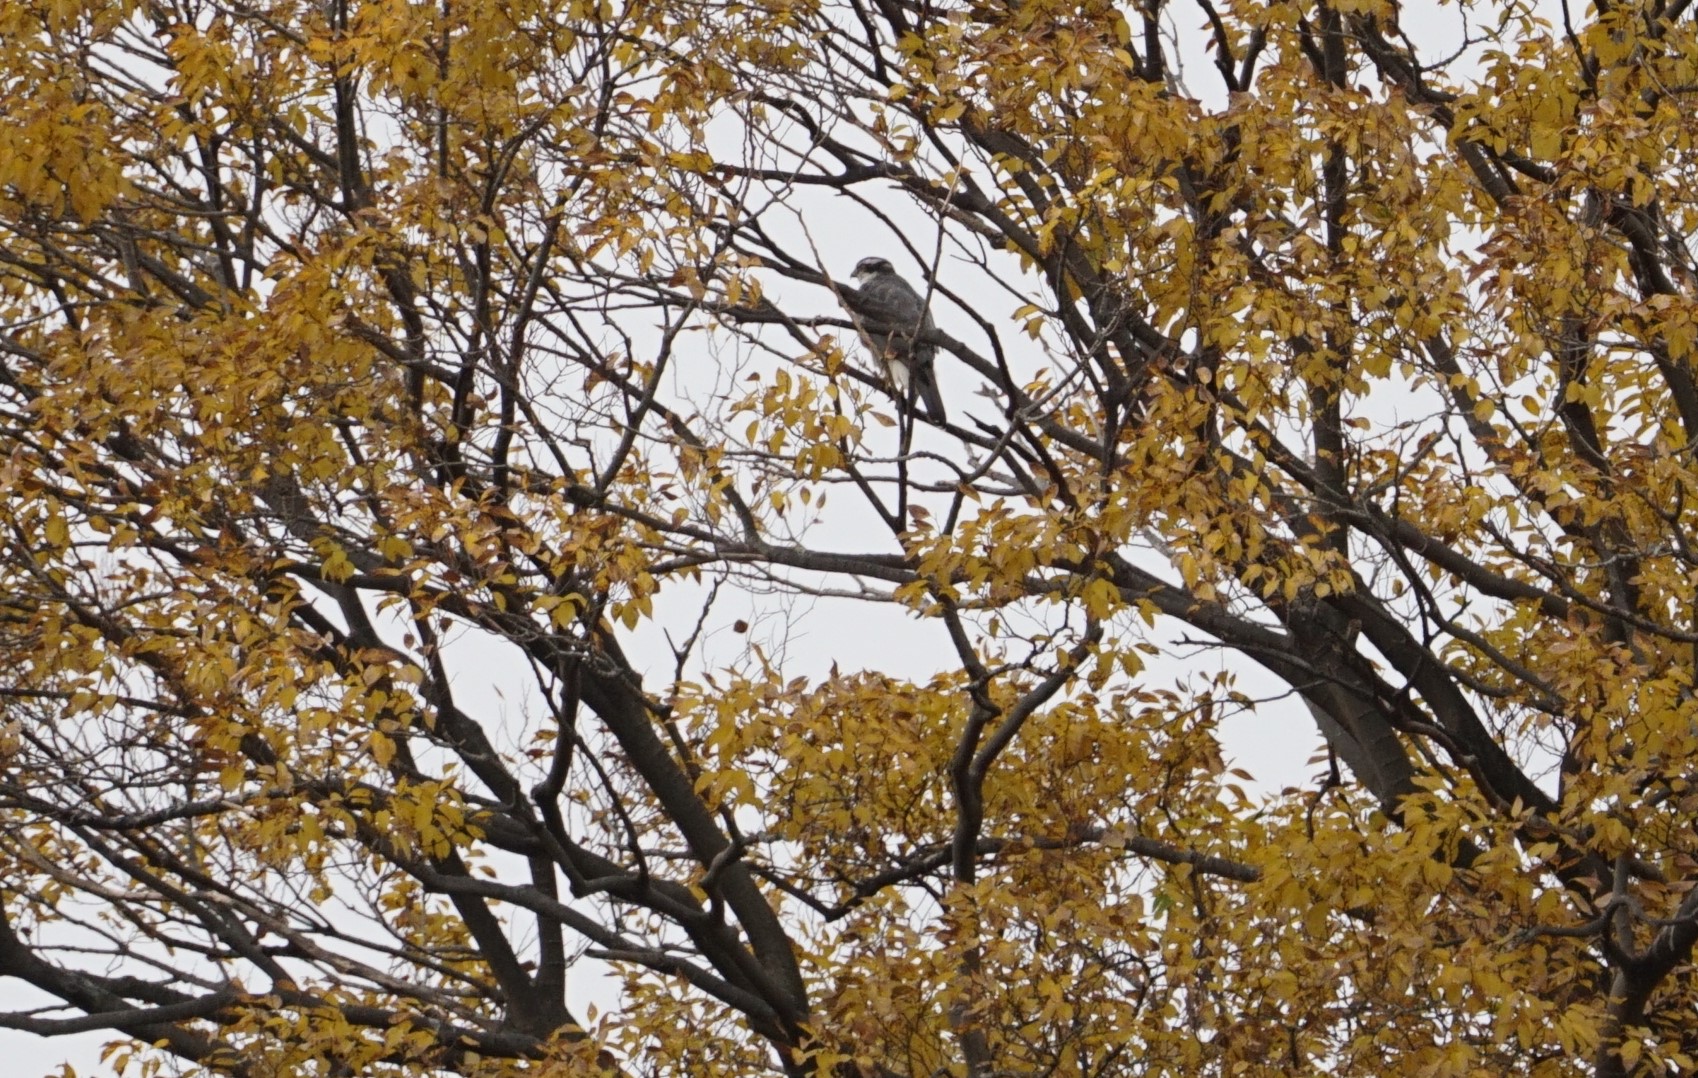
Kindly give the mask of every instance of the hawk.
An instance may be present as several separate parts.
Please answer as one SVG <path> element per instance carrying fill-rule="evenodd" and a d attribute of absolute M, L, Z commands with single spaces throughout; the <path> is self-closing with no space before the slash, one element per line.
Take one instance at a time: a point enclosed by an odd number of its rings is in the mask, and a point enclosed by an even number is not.
<path fill-rule="evenodd" d="M 851 274 L 861 287 L 847 300 L 863 341 L 879 361 L 905 410 L 912 411 L 917 398 L 933 422 L 942 423 L 947 419 L 933 370 L 936 344 L 924 338 L 936 329 L 920 295 L 896 273 L 891 261 L 880 257 L 862 258 Z"/>

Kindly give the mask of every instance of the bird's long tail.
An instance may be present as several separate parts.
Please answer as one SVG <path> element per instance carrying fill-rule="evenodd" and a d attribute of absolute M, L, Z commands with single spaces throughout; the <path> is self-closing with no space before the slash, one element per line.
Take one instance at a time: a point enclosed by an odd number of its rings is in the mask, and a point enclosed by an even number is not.
<path fill-rule="evenodd" d="M 929 364 L 915 372 L 915 380 L 919 398 L 923 404 L 928 415 L 935 423 L 942 424 L 946 422 L 946 412 L 938 386 L 933 372 Z"/>

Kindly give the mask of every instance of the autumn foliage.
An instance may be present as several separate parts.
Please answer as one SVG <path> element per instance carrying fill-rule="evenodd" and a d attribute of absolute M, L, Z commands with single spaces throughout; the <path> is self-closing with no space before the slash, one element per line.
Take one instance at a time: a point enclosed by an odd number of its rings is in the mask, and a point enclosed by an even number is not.
<path fill-rule="evenodd" d="M 0 1027 L 47 1036 L 105 1030 L 123 1074 L 881 1076 L 1668 1075 L 1698 1068 L 1698 308 L 1698 23 L 1689 0 L 1463 1 L 1413 11 L 1386 0 L 760 0 L 7 0 L 0 21 Z M 929 298 L 949 423 L 908 419 L 857 341 L 849 268 L 883 254 Z M 1270 787 L 1220 729 L 1245 719 L 1319 746 L 1307 781 Z"/>

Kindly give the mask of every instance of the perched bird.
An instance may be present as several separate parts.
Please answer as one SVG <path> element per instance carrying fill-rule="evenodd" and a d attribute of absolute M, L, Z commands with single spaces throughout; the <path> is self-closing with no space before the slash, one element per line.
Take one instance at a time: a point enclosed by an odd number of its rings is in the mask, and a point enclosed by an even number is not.
<path fill-rule="evenodd" d="M 905 410 L 912 410 L 917 399 L 934 422 L 942 423 L 947 419 L 933 369 L 936 345 L 925 337 L 936 329 L 921 296 L 895 272 L 892 262 L 880 257 L 867 257 L 858 262 L 852 275 L 861 287 L 847 299 L 863 341 L 879 361 Z"/>

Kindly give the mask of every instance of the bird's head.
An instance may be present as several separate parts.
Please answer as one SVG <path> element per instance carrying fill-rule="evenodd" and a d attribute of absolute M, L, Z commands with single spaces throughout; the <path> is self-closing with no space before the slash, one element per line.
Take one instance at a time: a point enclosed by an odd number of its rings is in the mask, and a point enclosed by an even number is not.
<path fill-rule="evenodd" d="M 852 276 L 859 282 L 865 284 L 869 279 L 882 274 L 895 274 L 894 267 L 890 261 L 881 257 L 868 257 L 859 261 L 853 271 Z"/>

